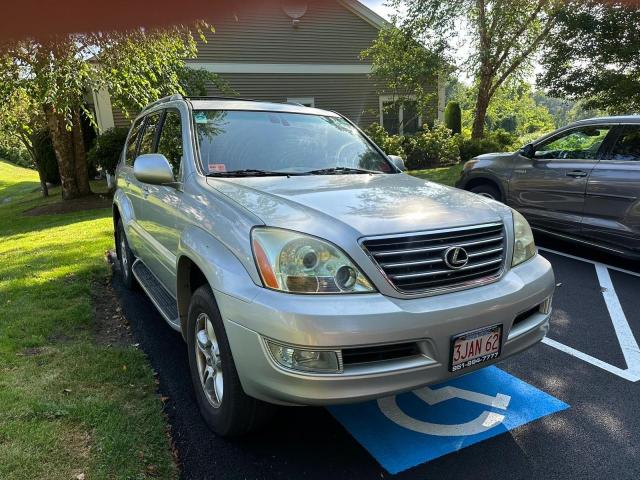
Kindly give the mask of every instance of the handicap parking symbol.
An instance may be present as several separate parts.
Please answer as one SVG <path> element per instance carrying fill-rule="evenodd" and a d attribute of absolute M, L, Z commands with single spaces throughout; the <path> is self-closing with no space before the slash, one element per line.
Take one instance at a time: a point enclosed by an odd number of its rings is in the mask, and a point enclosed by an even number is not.
<path fill-rule="evenodd" d="M 330 412 L 374 457 L 389 472 L 394 474 L 420 464 L 500 434 L 545 416 L 567 408 L 567 404 L 494 366 L 491 366 L 440 385 L 425 387 L 414 391 L 363 403 L 330 407 Z"/>

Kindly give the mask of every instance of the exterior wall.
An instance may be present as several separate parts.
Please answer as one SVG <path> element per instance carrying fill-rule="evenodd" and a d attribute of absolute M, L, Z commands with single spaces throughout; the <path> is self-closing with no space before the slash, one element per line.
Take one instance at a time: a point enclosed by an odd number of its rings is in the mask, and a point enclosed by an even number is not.
<path fill-rule="evenodd" d="M 360 64 L 359 56 L 361 51 L 369 47 L 378 34 L 378 29 L 348 9 L 338 1 L 309 1 L 300 3 L 307 6 L 306 12 L 301 16 L 296 27 L 292 26 L 292 18 L 287 15 L 282 6 L 287 2 L 272 1 L 251 3 L 251 8 L 241 8 L 242 2 L 238 2 L 238 11 L 224 13 L 222 18 L 212 19 L 216 33 L 207 33 L 207 44 L 198 40 L 198 62 L 279 63 Z"/>
<path fill-rule="evenodd" d="M 373 79 L 369 78 L 371 64 L 360 59 L 360 52 L 369 47 L 376 37 L 382 20 L 367 18 L 361 11 L 366 8 L 354 0 L 312 1 L 299 2 L 307 8 L 295 26 L 283 8 L 280 0 L 263 1 L 250 3 L 236 2 L 234 9 L 211 21 L 215 28 L 215 33 L 207 33 L 207 43 L 198 40 L 198 58 L 190 62 L 194 68 L 203 68 L 218 73 L 241 97 L 285 103 L 287 98 L 314 97 L 314 107 L 338 111 L 362 127 L 380 121 L 379 96 Z M 114 108 L 113 117 L 115 126 L 129 127 L 130 119 Z M 434 109 L 423 117 L 424 123 L 431 123 L 442 107 L 434 102 Z M 207 93 L 211 95 L 222 95 L 212 85 Z M 438 88 L 434 79 L 433 91 Z"/>

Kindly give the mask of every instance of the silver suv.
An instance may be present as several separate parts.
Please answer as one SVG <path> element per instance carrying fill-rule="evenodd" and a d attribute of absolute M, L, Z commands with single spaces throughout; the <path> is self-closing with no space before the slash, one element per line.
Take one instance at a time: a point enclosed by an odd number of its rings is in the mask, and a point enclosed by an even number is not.
<path fill-rule="evenodd" d="M 149 105 L 133 122 L 118 170 L 113 212 L 117 250 L 125 285 L 142 287 L 171 327 L 182 333 L 187 344 L 192 379 L 202 415 L 214 432 L 223 435 L 243 434 L 265 421 L 275 405 L 323 405 L 354 402 L 391 395 L 467 373 L 519 352 L 539 342 L 547 333 L 554 279 L 550 264 L 536 253 L 531 230 L 522 216 L 503 204 L 469 193 L 402 174 L 400 160 L 386 155 L 351 122 L 337 113 L 295 105 L 227 99 L 172 96 Z"/>

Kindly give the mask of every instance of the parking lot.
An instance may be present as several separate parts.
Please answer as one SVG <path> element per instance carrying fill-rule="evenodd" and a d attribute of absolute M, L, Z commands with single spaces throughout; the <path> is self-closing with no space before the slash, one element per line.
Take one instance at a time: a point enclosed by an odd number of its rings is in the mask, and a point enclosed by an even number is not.
<path fill-rule="evenodd" d="M 640 267 L 633 263 L 606 256 L 593 251 L 546 239 L 539 239 L 540 251 L 554 266 L 557 285 L 550 333 L 543 342 L 523 354 L 444 385 L 382 401 L 337 408 L 282 408 L 267 429 L 250 436 L 231 440 L 216 438 L 200 419 L 190 381 L 185 345 L 179 335 L 168 327 L 143 293 L 126 291 L 116 274 L 113 284 L 135 338 L 159 375 L 159 393 L 166 398 L 165 406 L 184 478 L 404 478 L 602 478 L 636 478 L 640 473 L 640 419 L 639 411 L 640 383 Z"/>

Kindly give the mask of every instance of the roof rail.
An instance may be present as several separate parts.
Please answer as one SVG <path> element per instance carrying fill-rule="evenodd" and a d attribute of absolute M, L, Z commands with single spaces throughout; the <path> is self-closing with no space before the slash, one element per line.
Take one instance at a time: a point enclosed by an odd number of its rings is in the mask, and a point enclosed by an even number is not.
<path fill-rule="evenodd" d="M 182 100 L 183 98 L 182 94 L 177 93 L 170 96 L 167 96 L 159 99 L 149 104 L 143 108 L 142 112 L 146 111 L 155 106 L 171 101 L 178 100 Z"/>
<path fill-rule="evenodd" d="M 187 100 L 231 100 L 248 101 L 259 102 L 260 100 L 253 99 L 240 97 L 230 96 L 188 96 L 183 98 Z"/>

